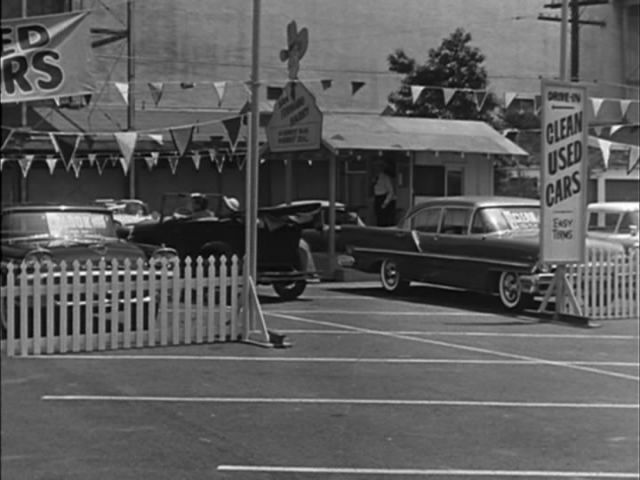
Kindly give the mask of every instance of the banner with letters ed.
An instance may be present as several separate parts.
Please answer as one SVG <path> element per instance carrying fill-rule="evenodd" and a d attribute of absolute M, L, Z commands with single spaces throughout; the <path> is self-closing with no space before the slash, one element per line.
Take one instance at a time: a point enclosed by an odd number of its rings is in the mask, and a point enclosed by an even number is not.
<path fill-rule="evenodd" d="M 587 94 L 586 87 L 579 84 L 549 80 L 542 80 L 541 182 L 541 260 L 546 263 L 562 263 L 584 262 L 586 227 L 585 222 L 588 155 L 588 141 Z"/>
<path fill-rule="evenodd" d="M 1 103 L 21 102 L 66 96 L 82 95 L 93 92 L 94 86 L 90 70 L 92 53 L 89 15 L 88 11 L 70 13 L 2 20 L 1 29 L 2 44 L 0 77 L 1 95 Z"/>

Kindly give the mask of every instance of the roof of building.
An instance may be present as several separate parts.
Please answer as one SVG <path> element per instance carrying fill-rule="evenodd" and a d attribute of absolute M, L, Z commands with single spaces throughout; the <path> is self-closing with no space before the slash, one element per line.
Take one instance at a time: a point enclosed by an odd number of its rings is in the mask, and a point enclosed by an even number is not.
<path fill-rule="evenodd" d="M 357 114 L 325 114 L 323 124 L 323 138 L 328 145 L 334 149 L 356 149 L 379 150 L 458 152 L 504 155 L 517 155 L 526 156 L 528 153 L 487 124 L 479 121 L 454 120 Z"/>

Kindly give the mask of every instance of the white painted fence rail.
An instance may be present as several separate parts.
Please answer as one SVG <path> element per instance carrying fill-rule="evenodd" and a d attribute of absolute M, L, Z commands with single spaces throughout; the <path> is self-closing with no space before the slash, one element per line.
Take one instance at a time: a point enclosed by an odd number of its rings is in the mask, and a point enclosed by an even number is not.
<path fill-rule="evenodd" d="M 242 279 L 238 256 L 228 259 L 222 256 L 218 261 L 212 257 L 170 261 L 162 260 L 149 264 L 141 260 L 137 261 L 86 263 L 75 261 L 69 265 L 9 265 L 1 288 L 0 301 L 2 322 L 6 332 L 2 347 L 8 356 L 21 355 L 95 351 L 240 340 L 247 335 L 240 313 L 239 297 L 242 291 Z"/>
<path fill-rule="evenodd" d="M 624 255 L 614 254 L 610 251 L 598 250 L 590 250 L 585 264 L 573 264 L 567 266 L 567 277 L 580 307 L 583 317 L 594 319 L 633 318 L 638 319 L 640 315 L 640 282 L 639 253 L 637 248 Z"/>

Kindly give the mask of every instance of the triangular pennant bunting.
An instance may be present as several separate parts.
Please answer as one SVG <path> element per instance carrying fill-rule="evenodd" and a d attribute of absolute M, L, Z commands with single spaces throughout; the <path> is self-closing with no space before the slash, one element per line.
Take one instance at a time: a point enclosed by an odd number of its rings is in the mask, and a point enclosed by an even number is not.
<path fill-rule="evenodd" d="M 68 170 L 70 169 L 74 170 L 75 178 L 79 178 L 80 171 L 82 166 L 82 160 L 78 158 L 74 158 L 70 161 Z"/>
<path fill-rule="evenodd" d="M 224 167 L 225 157 L 222 155 L 217 155 L 215 159 L 216 165 L 218 172 L 218 173 L 222 173 Z"/>
<path fill-rule="evenodd" d="M 610 128 L 610 136 L 612 136 L 618 131 L 624 127 L 624 125 L 612 125 Z"/>
<path fill-rule="evenodd" d="M 129 84 L 127 83 L 115 82 L 115 86 L 118 91 L 126 104 L 128 104 Z"/>
<path fill-rule="evenodd" d="M 120 162 L 120 160 L 118 156 L 111 156 L 110 158 L 110 162 L 112 167 L 116 167 Z"/>
<path fill-rule="evenodd" d="M 596 135 L 597 136 L 601 136 L 603 128 L 602 126 L 594 126 L 593 129 Z"/>
<path fill-rule="evenodd" d="M 78 134 L 60 134 L 50 133 L 50 138 L 56 152 L 59 153 L 65 167 L 67 170 L 69 164 L 74 157 L 82 136 Z"/>
<path fill-rule="evenodd" d="M 92 98 L 92 94 L 85 94 L 83 97 L 84 102 L 85 106 L 89 106 Z"/>
<path fill-rule="evenodd" d="M 226 82 L 214 82 L 213 85 L 218 97 L 218 106 L 221 106 L 223 102 L 225 94 L 226 88 Z"/>
<path fill-rule="evenodd" d="M 162 134 L 148 134 L 149 139 L 150 138 L 155 142 L 160 145 L 163 145 L 164 142 Z"/>
<path fill-rule="evenodd" d="M 327 90 L 327 89 L 331 88 L 332 84 L 332 79 L 323 79 L 320 81 L 323 90 Z"/>
<path fill-rule="evenodd" d="M 238 142 L 240 129 L 242 124 L 242 117 L 234 117 L 233 118 L 222 120 L 223 125 L 227 133 L 229 139 L 231 152 L 234 153 Z"/>
<path fill-rule="evenodd" d="M 505 95 L 505 109 L 508 109 L 512 102 L 516 99 L 517 95 L 517 93 L 515 92 L 506 92 Z"/>
<path fill-rule="evenodd" d="M 31 167 L 34 158 L 34 154 L 28 154 L 23 157 L 18 159 L 18 162 L 22 172 L 24 178 L 26 178 Z"/>
<path fill-rule="evenodd" d="M 620 100 L 620 105 L 622 116 L 623 117 L 625 117 L 630 106 L 632 102 L 632 100 L 624 99 L 622 100 Z"/>
<path fill-rule="evenodd" d="M 172 174 L 176 175 L 175 174 L 177 169 L 179 158 L 175 156 L 172 156 L 168 158 L 169 163 Z"/>
<path fill-rule="evenodd" d="M 474 100 L 476 105 L 477 111 L 482 111 L 483 107 L 488 95 L 487 91 L 480 90 L 474 92 Z"/>
<path fill-rule="evenodd" d="M 424 86 L 413 86 L 412 84 L 411 89 L 412 100 L 414 104 L 417 102 L 421 94 L 425 88 Z"/>
<path fill-rule="evenodd" d="M 597 117 L 598 114 L 603 102 L 603 98 L 593 98 L 592 96 L 591 101 L 593 110 L 593 114 L 594 118 Z"/>
<path fill-rule="evenodd" d="M 92 167 L 94 166 L 96 161 L 96 157 L 97 157 L 95 153 L 89 153 L 88 156 L 88 161 L 90 166 Z"/>
<path fill-rule="evenodd" d="M 130 163 L 134 153 L 137 137 L 137 132 L 115 132 L 114 135 L 123 157 L 120 158 L 120 162 L 123 168 L 125 174 L 128 172 Z"/>
<path fill-rule="evenodd" d="M 214 162 L 216 158 L 216 151 L 214 149 L 210 149 L 208 150 L 210 161 L 213 162 Z"/>
<path fill-rule="evenodd" d="M 6 127 L 1 127 L 1 143 L 0 150 L 4 150 L 14 132 L 14 130 L 10 128 Z"/>
<path fill-rule="evenodd" d="M 444 105 L 447 106 L 457 91 L 458 90 L 454 88 L 450 88 L 442 87 L 443 96 L 444 100 Z"/>
<path fill-rule="evenodd" d="M 365 82 L 361 81 L 351 81 L 351 94 L 354 95 L 365 85 Z"/>
<path fill-rule="evenodd" d="M 118 159 L 119 162 L 124 174 L 127 175 L 129 170 L 130 165 L 130 161 L 126 161 L 128 160 L 125 157 L 121 156 Z"/>
<path fill-rule="evenodd" d="M 199 152 L 194 152 L 192 155 L 192 160 L 194 164 L 196 170 L 199 170 L 200 166 L 200 164 L 201 156 Z"/>
<path fill-rule="evenodd" d="M 238 162 L 238 168 L 241 172 L 242 171 L 246 163 L 247 157 L 246 155 L 240 155 L 242 156 L 238 157 L 237 164 Z"/>
<path fill-rule="evenodd" d="M 59 160 L 51 155 L 47 155 L 45 160 L 48 167 L 51 175 L 54 173 L 55 168 L 58 161 Z"/>
<path fill-rule="evenodd" d="M 107 158 L 101 158 L 103 159 L 98 159 L 96 163 L 96 167 L 100 176 L 101 176 L 107 163 L 110 160 Z"/>
<path fill-rule="evenodd" d="M 164 82 L 149 82 L 148 85 L 150 92 L 151 96 L 155 106 L 157 106 L 162 97 L 164 86 Z"/>
<path fill-rule="evenodd" d="M 612 142 L 602 139 L 597 139 L 599 147 L 601 151 L 603 159 L 603 161 L 605 169 L 607 169 L 609 161 Z"/>
<path fill-rule="evenodd" d="M 283 88 L 278 86 L 267 86 L 266 95 L 267 100 L 278 100 L 282 94 L 283 92 Z"/>
<path fill-rule="evenodd" d="M 194 126 L 187 127 L 175 129 L 169 129 L 174 145 L 177 151 L 180 158 L 183 156 L 188 147 L 191 142 L 194 130 Z"/>
<path fill-rule="evenodd" d="M 151 156 L 145 156 L 144 158 L 147 165 L 149 171 L 151 171 L 155 165 L 155 162 L 153 157 Z"/>

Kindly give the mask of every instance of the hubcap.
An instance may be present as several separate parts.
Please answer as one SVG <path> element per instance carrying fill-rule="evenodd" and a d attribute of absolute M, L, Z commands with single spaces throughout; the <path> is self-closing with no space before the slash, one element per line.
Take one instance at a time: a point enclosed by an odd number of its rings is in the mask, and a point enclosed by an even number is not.
<path fill-rule="evenodd" d="M 503 286 L 503 294 L 506 300 L 511 303 L 515 302 L 518 299 L 520 292 L 519 284 L 517 278 L 514 274 L 509 273 L 504 276 L 502 284 Z"/>
<path fill-rule="evenodd" d="M 385 262 L 384 271 L 384 278 L 387 284 L 392 287 L 397 283 L 398 275 L 397 269 L 394 263 L 390 262 Z"/>

